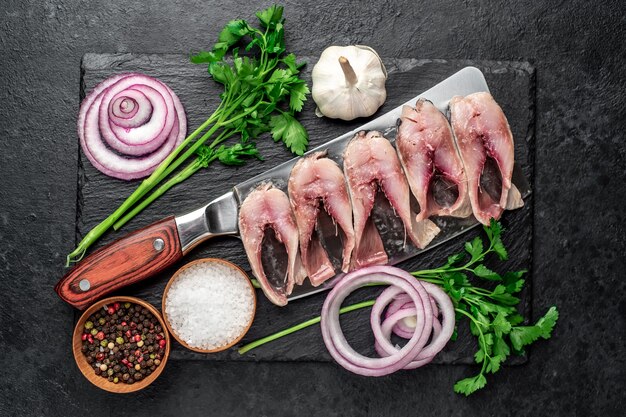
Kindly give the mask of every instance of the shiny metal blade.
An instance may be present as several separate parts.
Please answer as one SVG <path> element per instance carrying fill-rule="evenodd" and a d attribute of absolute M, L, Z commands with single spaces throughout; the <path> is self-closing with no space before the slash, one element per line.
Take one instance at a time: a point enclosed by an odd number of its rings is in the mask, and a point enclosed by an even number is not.
<path fill-rule="evenodd" d="M 406 242 L 403 236 L 404 227 L 399 219 L 395 219 L 397 224 L 393 224 L 393 216 L 389 216 L 391 222 L 386 229 L 391 230 L 388 234 L 381 231 L 381 236 L 388 252 L 390 264 L 396 264 L 444 243 L 481 224 L 471 216 L 465 219 L 459 219 L 446 217 L 432 219 L 442 230 L 429 246 L 421 250 Z M 466 67 L 425 92 L 404 103 L 413 106 L 418 98 L 424 98 L 432 102 L 446 115 L 448 106 L 451 98 L 458 95 L 465 96 L 476 92 L 489 91 L 486 81 L 481 71 L 474 67 Z M 330 158 L 342 166 L 342 154 L 348 142 L 360 130 L 377 130 L 383 132 L 388 139 L 395 140 L 396 122 L 400 116 L 402 109 L 402 105 L 389 112 L 365 124 L 360 127 L 309 151 L 307 154 L 320 151 L 327 151 Z M 244 200 L 248 193 L 262 183 L 270 181 L 286 192 L 288 179 L 292 168 L 299 158 L 295 158 L 280 165 L 234 187 L 234 196 L 240 203 Z M 306 281 L 302 286 L 295 286 L 288 300 L 293 300 L 324 291 L 330 288 L 342 274 L 338 275 L 318 287 L 313 287 Z M 513 182 L 519 189 L 523 197 L 530 195 L 530 187 L 517 165 L 513 175 Z M 233 211 L 236 219 L 236 206 Z"/>

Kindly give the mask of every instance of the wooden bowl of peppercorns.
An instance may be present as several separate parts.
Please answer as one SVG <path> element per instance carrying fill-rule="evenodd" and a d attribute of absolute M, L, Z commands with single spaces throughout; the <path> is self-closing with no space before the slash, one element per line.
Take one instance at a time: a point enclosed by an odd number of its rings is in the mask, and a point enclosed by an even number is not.
<path fill-rule="evenodd" d="M 127 393 L 140 390 L 151 384 L 160 375 L 164 368 L 170 353 L 170 337 L 164 322 L 158 310 L 150 304 L 137 298 L 120 296 L 107 298 L 99 301 L 87 309 L 78 320 L 73 335 L 73 351 L 76 363 L 83 374 L 91 383 L 104 390 L 115 393 Z"/>

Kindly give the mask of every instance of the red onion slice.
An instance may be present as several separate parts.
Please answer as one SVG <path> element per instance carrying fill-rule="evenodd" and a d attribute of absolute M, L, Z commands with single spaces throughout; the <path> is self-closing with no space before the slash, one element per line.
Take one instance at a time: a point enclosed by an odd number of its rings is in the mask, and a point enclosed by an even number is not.
<path fill-rule="evenodd" d="M 117 94 L 112 100 L 109 105 L 108 112 L 110 122 L 120 127 L 131 129 L 143 125 L 152 117 L 153 107 L 149 98 L 139 90 L 129 89 Z"/>
<path fill-rule="evenodd" d="M 96 86 L 81 104 L 78 120 L 78 132 L 82 148 L 90 162 L 100 171 L 113 177 L 129 180 L 143 177 L 150 174 L 172 151 L 177 145 L 183 141 L 186 134 L 186 119 L 182 103 L 169 87 L 155 79 L 141 74 L 129 73 L 112 76 Z"/>
<path fill-rule="evenodd" d="M 430 343 L 417 355 L 413 358 L 417 361 L 433 357 L 440 352 L 453 334 L 455 323 L 454 307 L 449 297 L 438 286 L 423 281 L 422 284 L 428 293 L 440 307 L 442 316 L 441 330 L 438 334 L 434 334 Z M 376 340 L 382 352 L 389 355 L 392 355 L 399 350 L 389 341 L 392 325 L 388 325 L 385 331 L 381 329 L 373 329 Z M 391 301 L 388 296 L 383 293 L 375 302 L 383 304 Z M 399 310 L 396 314 L 408 314 L 412 310 Z M 377 322 L 373 322 L 374 327 Z M 372 314 L 375 311 L 373 307 Z"/>
<path fill-rule="evenodd" d="M 402 309 L 387 317 L 383 322 L 381 327 L 385 338 L 386 337 L 388 340 L 394 328 L 405 319 L 409 317 L 414 317 L 416 313 L 416 309 L 409 306 L 408 308 Z M 413 361 L 402 369 L 415 369 L 426 364 L 431 362 L 435 355 L 414 361 Z M 441 325 L 437 319 L 433 319 L 432 336 L 434 338 L 438 337 L 442 329 Z M 375 350 L 381 357 L 388 356 L 388 355 L 382 348 L 379 342 L 375 340 Z M 413 331 L 409 332 L 406 338 L 410 338 L 414 332 L 414 328 Z"/>
<path fill-rule="evenodd" d="M 151 151 L 163 144 L 173 126 L 175 117 L 175 110 L 169 93 L 159 81 L 146 85 L 140 85 L 139 82 L 147 82 L 145 76 L 138 79 L 134 75 L 118 81 L 105 92 L 100 110 L 99 118 L 101 134 L 108 144 L 116 149 L 116 144 L 145 147 L 152 146 Z M 121 127 L 111 123 L 108 116 L 109 105 L 116 95 L 129 89 L 141 92 L 149 99 L 153 107 L 153 112 L 147 123 L 131 129 Z"/>
<path fill-rule="evenodd" d="M 392 297 L 402 292 L 408 294 L 418 310 L 423 309 L 418 316 L 417 328 L 429 334 L 432 323 L 432 313 L 428 299 L 428 295 L 422 285 L 412 276 L 408 279 L 395 273 L 396 268 L 383 266 L 373 266 L 352 272 L 343 277 L 341 281 L 337 283 L 326 299 L 322 310 L 321 319 L 322 336 L 331 356 L 343 367 L 357 374 L 368 376 L 381 376 L 390 374 L 408 365 L 421 350 L 428 339 L 423 338 L 421 332 L 416 332 L 402 349 L 396 350 L 391 356 L 380 358 L 371 358 L 363 356 L 350 347 L 341 330 L 339 319 L 339 308 L 346 297 L 354 290 L 370 283 L 379 282 L 387 283 L 394 286 L 386 290 Z"/>
<path fill-rule="evenodd" d="M 332 357 L 344 368 L 359 375 L 370 376 L 383 376 L 401 369 L 414 369 L 432 361 L 434 357 L 445 345 L 452 335 L 455 323 L 454 308 L 448 296 L 438 287 L 432 284 L 420 281 L 405 271 L 391 266 L 372 266 L 349 273 L 338 282 L 326 298 L 321 315 L 321 328 L 324 341 Z M 343 301 L 352 291 L 370 283 L 382 283 L 391 285 L 376 299 L 371 311 L 370 320 L 375 339 L 375 348 L 380 358 L 365 357 L 354 350 L 348 343 L 341 329 L 339 321 L 339 310 Z M 415 327 L 404 324 L 401 329 L 409 340 L 403 347 L 392 346 L 390 339 L 391 334 L 406 318 L 415 318 Z M 441 312 L 443 324 L 436 317 Z M 381 318 L 386 308 L 385 318 L 381 323 Z"/>
<path fill-rule="evenodd" d="M 392 330 L 392 332 L 402 338 L 409 339 L 415 330 L 415 316 L 408 316 L 396 322 Z M 400 294 L 391 302 L 387 308 L 385 315 L 385 319 L 400 309 L 412 308 L 412 303 L 406 294 Z M 439 311 L 434 300 L 430 296 L 431 307 L 433 311 L 433 315 L 435 318 L 439 316 Z"/>

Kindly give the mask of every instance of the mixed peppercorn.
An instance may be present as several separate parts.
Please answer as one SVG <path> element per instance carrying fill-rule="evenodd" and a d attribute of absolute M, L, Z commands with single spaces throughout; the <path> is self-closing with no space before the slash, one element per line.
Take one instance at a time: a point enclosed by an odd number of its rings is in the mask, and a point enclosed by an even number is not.
<path fill-rule="evenodd" d="M 165 353 L 166 342 L 163 328 L 156 317 L 147 309 L 129 302 L 123 304 L 117 303 L 104 306 L 102 310 L 91 315 L 85 323 L 81 338 L 83 342 L 81 350 L 97 375 L 107 378 L 109 382 L 132 384 L 141 380 L 150 375 L 160 365 Z"/>

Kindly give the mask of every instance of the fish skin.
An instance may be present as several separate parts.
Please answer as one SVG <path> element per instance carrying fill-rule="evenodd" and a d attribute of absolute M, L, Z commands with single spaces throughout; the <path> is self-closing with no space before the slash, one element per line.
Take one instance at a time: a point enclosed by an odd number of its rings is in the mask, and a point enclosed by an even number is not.
<path fill-rule="evenodd" d="M 317 152 L 299 160 L 292 169 L 288 183 L 288 189 L 289 197 L 298 228 L 302 263 L 313 286 L 317 286 L 335 275 L 335 271 L 326 251 L 322 246 L 314 231 L 319 213 L 321 200 L 325 209 L 336 224 L 340 227 L 344 234 L 342 254 L 342 271 L 347 272 L 349 269 L 351 256 L 355 243 L 352 213 L 352 209 L 344 176 L 340 167 L 333 161 L 326 157 L 326 152 Z"/>
<path fill-rule="evenodd" d="M 467 187 L 467 180 L 462 161 L 455 144 L 452 131 L 449 123 L 445 116 L 431 102 L 424 99 L 418 99 L 414 108 L 409 106 L 404 106 L 402 112 L 396 138 L 396 147 L 411 190 L 421 208 L 416 220 L 421 221 L 431 216 L 443 216 L 466 217 L 472 213 Z M 436 171 L 449 181 L 457 186 L 458 196 L 455 202 L 447 207 L 443 207 L 434 200 L 431 181 Z"/>
<path fill-rule="evenodd" d="M 254 275 L 258 280 L 264 293 L 271 302 L 279 306 L 287 305 L 287 295 L 291 294 L 295 281 L 301 273 L 301 268 L 298 249 L 298 231 L 287 195 L 269 182 L 258 187 L 249 194 L 241 205 L 239 212 L 239 227 L 240 235 Z M 285 245 L 288 258 L 288 265 L 284 285 L 280 290 L 269 283 L 261 262 L 261 254 L 264 232 L 268 226 L 274 230 L 277 240 Z"/>
<path fill-rule="evenodd" d="M 425 247 L 439 231 L 438 227 L 428 219 L 416 224 L 415 217 L 410 208 L 409 186 L 402 170 L 398 156 L 392 145 L 380 132 L 374 131 L 366 132 L 362 131 L 357 133 L 347 146 L 344 152 L 344 174 L 348 183 L 348 188 L 352 202 L 356 242 L 355 251 L 353 257 L 352 268 L 356 269 L 369 265 L 387 263 L 388 259 L 380 235 L 370 218 L 376 195 L 379 186 L 400 218 L 411 241 L 419 248 Z"/>
<path fill-rule="evenodd" d="M 464 97 L 456 96 L 451 99 L 450 104 L 451 123 L 465 168 L 468 179 L 468 190 L 474 216 L 483 224 L 488 225 L 491 217 L 499 219 L 505 208 L 519 207 L 523 204 L 520 193 L 511 182 L 514 164 L 514 149 L 513 136 L 505 115 L 500 107 L 488 92 L 478 92 Z M 480 180 L 487 157 L 491 157 L 496 162 L 502 178 L 500 199 L 497 201 L 486 192 L 482 192 L 480 185 Z M 509 193 L 514 197 L 510 202 Z"/>

